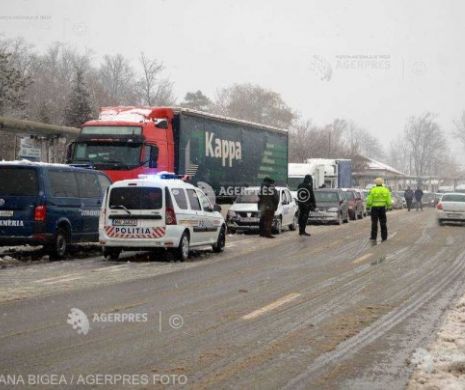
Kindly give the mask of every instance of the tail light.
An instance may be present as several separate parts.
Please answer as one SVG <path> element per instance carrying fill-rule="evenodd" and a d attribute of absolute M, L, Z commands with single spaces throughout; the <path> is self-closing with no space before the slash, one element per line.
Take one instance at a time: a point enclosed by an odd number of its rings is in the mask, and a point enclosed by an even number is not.
<path fill-rule="evenodd" d="M 46 206 L 44 205 L 39 205 L 35 207 L 34 214 L 34 220 L 38 222 L 44 222 L 46 218 Z"/>
<path fill-rule="evenodd" d="M 176 215 L 174 209 L 173 204 L 169 190 L 165 186 L 165 198 L 166 202 L 165 215 L 165 221 L 166 225 L 175 225 L 177 224 Z"/>
<path fill-rule="evenodd" d="M 438 203 L 436 207 L 438 210 L 443 210 L 443 206 L 442 203 Z"/>

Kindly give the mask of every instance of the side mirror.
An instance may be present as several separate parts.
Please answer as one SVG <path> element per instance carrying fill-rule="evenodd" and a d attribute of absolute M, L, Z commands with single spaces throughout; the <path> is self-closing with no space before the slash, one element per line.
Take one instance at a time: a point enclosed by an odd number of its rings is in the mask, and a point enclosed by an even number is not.
<path fill-rule="evenodd" d="M 162 129 L 168 129 L 168 120 L 166 119 L 157 119 L 155 123 L 155 127 Z"/>

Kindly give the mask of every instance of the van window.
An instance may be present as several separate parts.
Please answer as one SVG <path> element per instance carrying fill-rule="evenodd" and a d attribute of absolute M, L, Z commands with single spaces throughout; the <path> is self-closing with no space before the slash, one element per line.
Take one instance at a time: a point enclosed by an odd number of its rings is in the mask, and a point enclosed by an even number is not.
<path fill-rule="evenodd" d="M 188 209 L 188 205 L 186 195 L 184 189 L 178 188 L 174 188 L 172 189 L 171 190 L 171 194 L 172 193 L 179 208 L 182 209 Z"/>
<path fill-rule="evenodd" d="M 100 189 L 98 180 L 96 174 L 78 172 L 76 175 L 80 192 L 80 196 L 84 198 L 96 198 L 100 197 Z"/>
<path fill-rule="evenodd" d="M 189 199 L 190 205 L 192 210 L 201 210 L 200 204 L 196 191 L 192 189 L 187 189 L 187 194 Z"/>
<path fill-rule="evenodd" d="M 200 199 L 202 206 L 202 207 L 205 211 L 206 208 L 212 208 L 211 202 L 210 201 L 203 193 L 199 192 L 198 191 L 198 196 Z"/>
<path fill-rule="evenodd" d="M 1 167 L 0 170 L 0 195 L 25 196 L 37 195 L 39 191 L 39 187 L 37 169 L 29 168 Z"/>
<path fill-rule="evenodd" d="M 160 188 L 150 187 L 116 187 L 111 190 L 109 202 L 109 207 L 112 209 L 122 209 L 126 208 L 130 210 L 159 209 L 162 207 L 162 191 Z"/>
<path fill-rule="evenodd" d="M 63 171 L 49 170 L 48 174 L 52 195 L 55 197 L 79 197 L 79 193 L 77 183 L 73 171 Z"/>
<path fill-rule="evenodd" d="M 111 185 L 111 181 L 105 176 L 101 174 L 98 175 L 98 180 L 100 184 L 101 189 L 103 194 L 110 185 Z"/>

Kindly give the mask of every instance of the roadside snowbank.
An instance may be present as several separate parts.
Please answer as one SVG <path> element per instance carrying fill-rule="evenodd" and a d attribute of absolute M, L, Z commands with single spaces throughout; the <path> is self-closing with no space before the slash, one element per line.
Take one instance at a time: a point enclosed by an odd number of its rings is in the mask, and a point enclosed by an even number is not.
<path fill-rule="evenodd" d="M 422 348 L 418 348 L 412 356 L 409 363 L 416 367 L 407 387 L 408 390 L 427 389 L 434 389 L 461 390 L 465 389 L 465 295 L 449 312 L 442 327 L 438 333 L 437 337 L 433 344 L 426 350 Z"/>

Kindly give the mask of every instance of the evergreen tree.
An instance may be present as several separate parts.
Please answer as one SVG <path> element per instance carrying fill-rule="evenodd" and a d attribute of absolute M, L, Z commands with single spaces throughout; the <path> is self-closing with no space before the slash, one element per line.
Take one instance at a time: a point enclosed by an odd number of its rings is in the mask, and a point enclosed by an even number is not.
<path fill-rule="evenodd" d="M 76 69 L 76 75 L 73 86 L 68 99 L 68 103 L 65 109 L 65 125 L 70 126 L 79 127 L 83 123 L 90 119 L 91 119 L 92 109 L 91 104 L 90 95 L 84 80 L 83 70 L 79 69 Z"/>
<path fill-rule="evenodd" d="M 212 103 L 210 99 L 206 96 L 199 90 L 195 92 L 189 92 L 185 95 L 184 100 L 181 104 L 182 107 L 188 108 L 201 111 L 208 112 L 211 108 Z"/>

